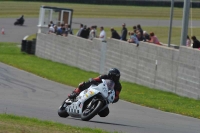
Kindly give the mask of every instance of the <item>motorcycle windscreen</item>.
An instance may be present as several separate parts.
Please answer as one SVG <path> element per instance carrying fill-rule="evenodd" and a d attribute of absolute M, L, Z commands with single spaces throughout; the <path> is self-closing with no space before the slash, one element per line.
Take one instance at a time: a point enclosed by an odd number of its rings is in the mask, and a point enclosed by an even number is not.
<path fill-rule="evenodd" d="M 107 79 L 105 80 L 108 88 L 108 90 L 114 90 L 115 83 L 111 80 Z"/>

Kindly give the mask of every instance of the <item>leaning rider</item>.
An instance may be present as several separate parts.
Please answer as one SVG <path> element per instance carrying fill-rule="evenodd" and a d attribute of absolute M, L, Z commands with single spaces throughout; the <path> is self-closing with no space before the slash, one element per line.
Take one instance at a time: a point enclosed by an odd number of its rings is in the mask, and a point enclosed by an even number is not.
<path fill-rule="evenodd" d="M 71 99 L 73 99 L 77 97 L 81 91 L 82 91 L 88 88 L 93 84 L 96 82 L 102 83 L 102 79 L 109 79 L 113 80 L 115 84 L 114 88 L 115 92 L 115 98 L 113 102 L 114 103 L 116 103 L 119 99 L 119 95 L 122 87 L 121 86 L 120 81 L 119 83 L 120 75 L 120 71 L 116 68 L 111 68 L 108 73 L 107 75 L 101 75 L 98 77 L 89 79 L 89 81 L 80 83 L 78 87 L 78 88 L 75 89 L 68 97 Z M 109 113 L 109 109 L 108 107 L 106 108 L 99 113 L 99 116 L 102 117 L 106 117 Z"/>

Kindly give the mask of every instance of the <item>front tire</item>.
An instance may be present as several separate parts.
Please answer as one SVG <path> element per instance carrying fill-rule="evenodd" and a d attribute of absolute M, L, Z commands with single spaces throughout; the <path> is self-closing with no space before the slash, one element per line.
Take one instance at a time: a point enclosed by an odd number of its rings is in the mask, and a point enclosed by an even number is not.
<path fill-rule="evenodd" d="M 88 121 L 94 117 L 96 114 L 97 116 L 97 114 L 101 109 L 103 105 L 103 102 L 102 101 L 98 101 L 93 105 L 95 106 L 93 110 L 91 109 L 86 109 L 88 108 L 84 109 L 84 110 L 82 114 L 81 115 L 81 119 L 84 121 Z"/>
<path fill-rule="evenodd" d="M 59 107 L 58 111 L 58 115 L 63 118 L 65 118 L 69 116 L 69 114 L 67 113 L 65 109 L 68 105 L 65 101 L 68 99 L 65 99 L 62 104 L 63 105 Z"/>
<path fill-rule="evenodd" d="M 66 111 L 64 107 L 60 107 L 58 111 L 58 115 L 63 118 L 65 118 L 69 116 L 69 115 Z"/>

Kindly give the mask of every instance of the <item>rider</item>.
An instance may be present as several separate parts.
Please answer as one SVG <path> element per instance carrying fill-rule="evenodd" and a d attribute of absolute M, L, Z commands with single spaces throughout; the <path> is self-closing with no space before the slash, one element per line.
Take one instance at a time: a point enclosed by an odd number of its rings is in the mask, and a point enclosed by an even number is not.
<path fill-rule="evenodd" d="M 119 99 L 119 95 L 122 87 L 121 86 L 120 81 L 119 83 L 120 75 L 120 71 L 116 68 L 111 68 L 108 72 L 108 74 L 106 75 L 101 75 L 98 77 L 89 79 L 89 81 L 80 83 L 78 87 L 79 88 L 77 88 L 69 95 L 67 96 L 71 99 L 73 99 L 77 97 L 81 91 L 82 91 L 88 88 L 95 82 L 101 82 L 101 79 L 110 79 L 114 81 L 115 83 L 115 88 L 114 86 L 115 94 L 115 98 L 113 102 L 114 103 L 118 101 Z M 109 113 L 109 109 L 108 107 L 106 108 L 102 111 L 99 114 L 100 117 L 106 117 Z"/>
<path fill-rule="evenodd" d="M 23 23 L 24 19 L 24 15 L 22 15 L 18 20 L 19 23 Z"/>

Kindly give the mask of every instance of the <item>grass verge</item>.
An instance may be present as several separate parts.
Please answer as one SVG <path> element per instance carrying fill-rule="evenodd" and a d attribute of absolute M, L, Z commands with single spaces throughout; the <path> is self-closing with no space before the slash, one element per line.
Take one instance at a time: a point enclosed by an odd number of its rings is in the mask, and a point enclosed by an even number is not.
<path fill-rule="evenodd" d="M 0 17 L 18 17 L 22 15 L 22 14 L 25 15 L 25 19 L 27 17 L 38 17 L 39 13 L 39 9 L 41 5 L 50 6 L 55 7 L 70 8 L 74 10 L 73 17 L 96 18 L 137 18 L 154 19 L 152 18 L 161 19 L 169 19 L 170 17 L 170 7 L 153 7 L 135 6 L 129 5 L 131 6 L 103 5 L 82 4 L 61 3 L 41 2 L 23 2 L 17 1 L 19 2 L 4 1 L 0 1 Z M 174 8 L 174 19 L 182 19 L 183 9 L 181 8 Z M 200 19 L 199 15 L 200 9 L 198 8 L 193 8 L 192 11 L 192 19 Z"/>
<path fill-rule="evenodd" d="M 84 128 L 76 127 L 58 123 L 49 121 L 42 121 L 35 118 L 19 117 L 19 116 L 3 114 L 0 114 L 0 133 L 111 133 L 100 129 L 96 129 Z"/>
<path fill-rule="evenodd" d="M 17 44 L 9 43 L 0 43 L 0 62 L 2 62 L 35 74 L 51 80 L 53 80 L 65 84 L 76 87 L 82 81 L 88 80 L 88 78 L 98 76 L 99 74 L 82 70 L 77 68 L 62 64 L 43 59 L 32 55 L 28 55 L 20 52 L 20 48 L 15 45 Z M 164 111 L 171 112 L 188 116 L 194 117 L 200 119 L 200 101 L 184 97 L 178 96 L 178 95 L 153 89 L 143 86 L 136 84 L 126 82 L 122 82 L 122 86 L 123 88 L 121 93 L 120 98 L 127 101 L 145 106 L 157 109 Z"/>

